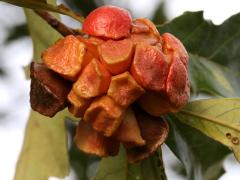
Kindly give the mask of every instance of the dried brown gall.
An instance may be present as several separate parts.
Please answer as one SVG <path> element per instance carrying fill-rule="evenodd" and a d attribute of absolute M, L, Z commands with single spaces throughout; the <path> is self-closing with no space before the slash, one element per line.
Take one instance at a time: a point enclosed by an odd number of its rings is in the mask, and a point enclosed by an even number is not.
<path fill-rule="evenodd" d="M 58 112 L 65 108 L 67 104 L 67 96 L 70 90 L 71 84 L 65 80 L 60 76 L 56 73 L 51 70 L 48 69 L 44 64 L 40 64 L 36 63 L 32 62 L 34 63 L 31 63 L 31 75 L 30 73 L 31 80 L 30 101 L 32 109 L 46 116 L 52 117 Z"/>

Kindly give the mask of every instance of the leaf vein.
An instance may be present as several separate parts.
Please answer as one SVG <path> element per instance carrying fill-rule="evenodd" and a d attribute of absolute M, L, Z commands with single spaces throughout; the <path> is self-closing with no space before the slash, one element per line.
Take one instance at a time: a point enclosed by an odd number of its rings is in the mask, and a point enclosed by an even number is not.
<path fill-rule="evenodd" d="M 214 58 L 215 55 L 223 48 L 230 42 L 236 38 L 234 37 L 238 37 L 236 36 L 240 35 L 240 31 L 238 31 L 234 34 L 232 35 L 234 36 L 232 36 L 223 42 L 222 43 L 219 47 L 220 48 L 218 48 L 207 58 L 211 59 Z"/>

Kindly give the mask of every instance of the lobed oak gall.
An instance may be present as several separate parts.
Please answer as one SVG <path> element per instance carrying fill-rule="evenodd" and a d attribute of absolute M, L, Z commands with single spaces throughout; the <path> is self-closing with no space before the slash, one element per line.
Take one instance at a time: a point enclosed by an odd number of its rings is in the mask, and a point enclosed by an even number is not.
<path fill-rule="evenodd" d="M 129 12 L 124 9 L 118 7 L 112 6 L 101 6 L 90 13 L 86 18 L 83 24 L 83 32 L 90 35 L 95 36 L 114 39 L 118 39 L 129 36 L 131 25 L 131 20 L 132 20 L 130 15 Z"/>
<path fill-rule="evenodd" d="M 76 117 L 81 118 L 77 128 L 75 143 L 80 150 L 103 157 L 114 155 L 118 153 L 120 142 L 127 150 L 127 156 L 130 163 L 139 162 L 155 152 L 160 145 L 165 141 L 168 133 L 168 124 L 160 117 L 166 113 L 179 111 L 187 102 L 190 95 L 190 88 L 188 74 L 188 54 L 181 42 L 175 37 L 168 33 L 160 34 L 155 26 L 150 20 L 143 18 L 132 20 L 129 12 L 121 8 L 112 6 L 102 6 L 91 12 L 87 17 L 83 25 L 84 36 L 78 36 L 70 35 L 58 41 L 43 52 L 42 57 L 44 64 L 32 64 L 31 71 L 31 104 L 33 109 L 44 115 L 52 116 L 67 105 L 70 112 Z"/>
<path fill-rule="evenodd" d="M 77 76 L 81 69 L 83 64 L 84 64 L 83 59 L 85 52 L 85 44 L 80 42 L 77 38 L 72 35 L 70 35 L 62 39 L 58 40 L 54 45 L 50 47 L 42 53 L 42 57 L 45 65 L 46 65 L 51 69 L 61 75 L 65 78 L 71 80 L 76 80 Z"/>

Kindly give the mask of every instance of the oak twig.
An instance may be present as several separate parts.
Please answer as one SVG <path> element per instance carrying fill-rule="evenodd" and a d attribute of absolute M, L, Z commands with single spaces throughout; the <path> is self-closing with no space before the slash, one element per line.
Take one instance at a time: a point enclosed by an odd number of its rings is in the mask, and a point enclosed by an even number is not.
<path fill-rule="evenodd" d="M 61 4 L 57 6 L 52 4 L 48 4 L 46 1 L 27 0 L 29 1 L 19 0 L 20 1 L 14 0 L 1 0 L 1 1 L 15 5 L 21 7 L 23 7 L 35 10 L 45 10 L 54 12 L 63 14 L 73 18 L 74 19 L 82 23 L 84 22 L 85 18 L 81 15 L 72 11 L 67 7 L 65 5 Z"/>
<path fill-rule="evenodd" d="M 162 180 L 167 180 L 167 176 L 165 172 L 165 169 L 162 156 L 162 151 L 161 146 L 157 152 L 156 152 L 158 160 L 158 165 L 160 173 L 161 179 Z"/>
<path fill-rule="evenodd" d="M 64 36 L 71 35 L 83 35 L 83 33 L 79 30 L 73 29 L 67 26 L 61 22 L 52 15 L 46 11 L 42 10 L 35 10 L 34 12 L 37 14 L 42 18 L 52 27 L 60 33 L 60 34 Z"/>
<path fill-rule="evenodd" d="M 162 156 L 162 151 L 161 147 L 155 152 L 155 156 L 154 160 L 155 158 L 157 165 L 158 168 L 157 169 L 159 173 L 159 177 L 160 175 L 159 179 L 163 180 L 167 180 L 167 175 L 166 175 L 163 161 Z"/>

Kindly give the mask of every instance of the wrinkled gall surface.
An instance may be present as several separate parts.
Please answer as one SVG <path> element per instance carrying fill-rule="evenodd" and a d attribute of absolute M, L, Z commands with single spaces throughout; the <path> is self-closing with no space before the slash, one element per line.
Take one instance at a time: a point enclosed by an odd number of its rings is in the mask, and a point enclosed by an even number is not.
<path fill-rule="evenodd" d="M 170 112 L 176 112 L 186 104 L 189 98 L 188 55 L 183 45 L 176 37 L 168 33 L 160 34 L 153 23 L 149 20 L 144 18 L 132 20 L 129 12 L 122 8 L 111 6 L 103 6 L 89 13 L 83 25 L 83 32 L 87 35 L 81 36 L 69 35 L 61 39 L 42 53 L 43 64 L 33 63 L 31 67 L 31 108 L 44 115 L 52 117 L 66 106 L 72 114 L 80 119 L 75 136 L 75 143 L 80 150 L 103 157 L 110 156 L 118 154 L 120 142 L 126 147 L 129 162 L 134 163 L 146 158 L 155 151 L 166 139 L 168 132 L 168 123 L 159 117 Z"/>

